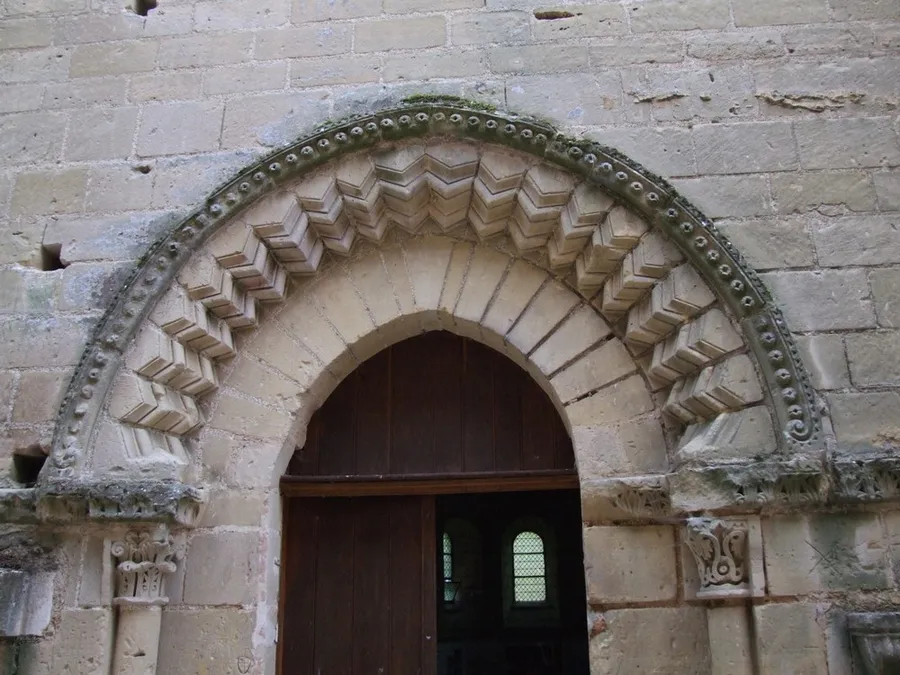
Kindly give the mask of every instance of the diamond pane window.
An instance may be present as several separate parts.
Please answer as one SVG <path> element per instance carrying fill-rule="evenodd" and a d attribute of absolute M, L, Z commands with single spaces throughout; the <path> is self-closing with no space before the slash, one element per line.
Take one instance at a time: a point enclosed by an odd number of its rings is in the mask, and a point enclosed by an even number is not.
<path fill-rule="evenodd" d="M 527 531 L 517 535 L 513 543 L 514 602 L 519 603 L 541 603 L 547 600 L 546 586 L 546 573 L 544 543 L 541 537 L 535 532 Z"/>
<path fill-rule="evenodd" d="M 455 601 L 456 591 L 456 584 L 453 583 L 453 572 L 452 541 L 450 535 L 444 531 L 442 539 L 442 550 L 443 594 L 443 598 L 445 603 L 451 603 Z"/>

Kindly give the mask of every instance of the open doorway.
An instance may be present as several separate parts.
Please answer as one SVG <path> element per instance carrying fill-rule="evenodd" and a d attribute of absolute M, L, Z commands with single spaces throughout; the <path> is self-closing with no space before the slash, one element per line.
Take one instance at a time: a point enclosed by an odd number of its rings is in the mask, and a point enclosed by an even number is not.
<path fill-rule="evenodd" d="M 437 675 L 562 675 L 588 673 L 585 595 L 579 494 L 575 490 L 441 496 L 436 499 L 436 522 L 438 534 L 439 599 L 437 605 Z"/>
<path fill-rule="evenodd" d="M 503 356 L 478 343 L 445 332 L 432 332 L 397 344 L 364 363 L 345 379 L 311 419 L 304 447 L 297 450 L 282 481 L 284 511 L 279 646 L 280 673 L 287 675 L 482 675 L 587 675 L 588 665 L 580 502 L 571 443 L 550 400 L 527 374 Z"/>

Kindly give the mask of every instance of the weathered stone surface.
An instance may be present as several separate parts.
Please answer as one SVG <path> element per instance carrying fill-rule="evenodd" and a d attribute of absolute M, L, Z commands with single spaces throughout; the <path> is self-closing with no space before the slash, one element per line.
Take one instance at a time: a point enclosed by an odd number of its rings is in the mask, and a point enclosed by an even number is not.
<path fill-rule="evenodd" d="M 806 272 L 774 272 L 761 275 L 783 309 L 787 320 L 793 330 L 804 331 L 833 330 L 875 327 L 875 314 L 864 272 L 857 270 L 827 270 Z"/>
<path fill-rule="evenodd" d="M 724 125 L 696 125 L 693 130 L 694 145 L 698 172 L 702 174 L 727 174 L 783 171 L 798 168 L 798 158 L 790 123 L 783 122 L 755 122 L 751 123 Z"/>
<path fill-rule="evenodd" d="M 650 411 L 654 408 L 652 398 L 642 378 L 638 374 L 604 388 L 588 397 L 566 406 L 570 424 L 574 427 L 595 424 L 602 425 L 620 422 Z"/>
<path fill-rule="evenodd" d="M 842 218 L 832 218 L 825 221 L 814 222 L 812 232 L 820 264 L 829 267 L 890 264 L 900 262 L 900 235 L 897 224 L 900 220 L 894 215 L 870 216 L 850 216 Z"/>
<path fill-rule="evenodd" d="M 647 526 L 637 527 L 616 526 L 612 527 L 589 527 L 584 530 L 584 549 L 588 603 L 593 604 L 603 604 L 617 602 L 663 601 L 673 599 L 677 590 L 674 536 L 672 528 L 660 526 Z"/>
<path fill-rule="evenodd" d="M 763 671 L 775 675 L 815 675 L 826 671 L 825 643 L 823 629 L 819 624 L 817 606 L 813 604 L 794 602 L 783 604 L 768 604 L 755 607 L 754 612 L 757 624 L 757 646 L 760 659 L 760 666 Z"/>
<path fill-rule="evenodd" d="M 98 608 L 96 609 L 67 609 L 62 611 L 58 633 L 54 640 L 55 651 L 49 675 L 65 675 L 76 672 L 107 672 L 111 663 L 113 620 L 111 608 Z M 84 638 L 88 635 L 93 637 L 88 640 Z"/>
<path fill-rule="evenodd" d="M 879 269 L 871 272 L 869 278 L 872 290 L 873 300 L 879 325 L 888 328 L 900 328 L 900 270 L 892 269 Z"/>
<path fill-rule="evenodd" d="M 605 630 L 590 639 L 590 652 L 591 672 L 600 675 L 614 675 L 618 673 L 631 672 L 653 675 L 711 675 L 706 614 L 705 608 L 700 607 L 625 609 L 604 612 L 601 616 Z M 634 635 L 642 635 L 640 648 L 635 648 Z"/>
<path fill-rule="evenodd" d="M 215 530 L 209 533 L 197 534 L 191 538 L 185 560 L 185 572 L 184 603 L 190 605 L 239 605 L 252 603 L 255 598 L 260 541 L 257 532 L 228 532 Z"/>
<path fill-rule="evenodd" d="M 900 364 L 897 359 L 885 358 L 885 355 L 898 353 L 900 349 L 900 332 L 896 331 L 869 333 L 848 335 L 846 339 L 851 378 L 854 384 L 860 387 L 873 386 L 900 386 Z"/>
<path fill-rule="evenodd" d="M 779 213 L 800 213 L 812 210 L 823 210 L 835 207 L 844 207 L 852 211 L 872 211 L 875 204 L 875 192 L 870 175 L 860 171 L 849 172 L 809 172 L 794 176 L 790 180 L 780 179 L 773 181 L 773 194 Z"/>
<path fill-rule="evenodd" d="M 797 343 L 803 356 L 804 362 L 809 371 L 811 380 L 814 387 L 819 390 L 830 390 L 839 389 L 850 386 L 850 378 L 844 341 L 842 335 L 827 335 L 798 336 Z"/>
<path fill-rule="evenodd" d="M 740 411 L 723 413 L 708 422 L 690 425 L 685 431 L 678 448 L 676 456 L 679 462 L 715 462 L 728 460 L 760 458 L 775 452 L 778 446 L 769 411 L 764 405 L 750 407 Z"/>
<path fill-rule="evenodd" d="M 222 607 L 214 609 L 166 610 L 163 614 L 158 667 L 158 671 L 178 675 L 194 675 L 204 669 L 224 675 L 238 675 L 243 670 L 249 670 L 254 662 L 252 639 L 256 611 L 237 608 Z"/>
<path fill-rule="evenodd" d="M 900 164 L 900 144 L 892 134 L 889 121 L 885 118 L 869 119 L 842 119 L 798 121 L 794 125 L 802 167 L 810 169 L 892 166 Z"/>
<path fill-rule="evenodd" d="M 833 393 L 828 395 L 829 408 L 834 425 L 839 447 L 848 449 L 869 450 L 873 448 L 892 449 L 900 446 L 900 425 L 897 418 L 900 413 L 900 394 L 890 391 L 884 392 L 854 393 Z"/>
<path fill-rule="evenodd" d="M 667 468 L 667 450 L 661 422 L 657 418 L 650 417 L 643 419 L 626 422 L 613 426 L 577 426 L 572 428 L 572 440 L 581 480 L 598 479 L 614 475 L 637 475 L 664 472 Z"/>
<path fill-rule="evenodd" d="M 74 319 L 66 317 L 36 316 L 34 317 L 0 318 L 0 343 L 5 347 L 0 352 L 0 368 L 20 367 L 54 367 L 76 365 L 93 322 L 85 319 Z"/>
<path fill-rule="evenodd" d="M 13 410 L 12 420 L 16 422 L 33 423 L 47 422 L 53 420 L 57 412 L 63 389 L 70 375 L 68 371 L 43 372 L 37 371 L 27 371 L 22 373 L 19 384 L 19 389 Z"/>

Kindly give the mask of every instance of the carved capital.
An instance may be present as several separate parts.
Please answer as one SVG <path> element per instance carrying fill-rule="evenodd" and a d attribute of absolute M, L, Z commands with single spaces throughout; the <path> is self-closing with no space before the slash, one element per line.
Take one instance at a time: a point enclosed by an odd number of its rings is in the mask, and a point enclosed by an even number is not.
<path fill-rule="evenodd" d="M 692 553 L 696 562 L 700 579 L 700 589 L 697 598 L 739 596 L 749 595 L 749 571 L 748 526 L 746 522 L 717 519 L 699 518 L 689 518 L 686 523 L 685 542 Z"/>
<path fill-rule="evenodd" d="M 124 605 L 166 605 L 169 599 L 164 595 L 165 576 L 175 571 L 177 562 L 183 555 L 182 542 L 168 532 L 167 528 L 161 527 L 152 531 L 130 531 L 120 540 L 112 543 L 111 552 L 117 562 L 116 569 L 116 596 L 113 604 Z"/>
<path fill-rule="evenodd" d="M 864 672 L 873 675 L 898 672 L 900 668 L 900 612 L 866 612 L 847 615 L 847 626 L 857 652 L 864 668 Z"/>

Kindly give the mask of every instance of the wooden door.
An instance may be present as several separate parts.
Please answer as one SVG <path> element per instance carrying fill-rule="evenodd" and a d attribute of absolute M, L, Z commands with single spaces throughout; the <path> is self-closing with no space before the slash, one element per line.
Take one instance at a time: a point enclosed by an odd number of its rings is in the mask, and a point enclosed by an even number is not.
<path fill-rule="evenodd" d="M 332 498 L 286 498 L 281 627 L 279 638 L 281 642 L 281 675 L 434 675 L 436 660 L 436 598 L 434 500 L 431 496 Z"/>

